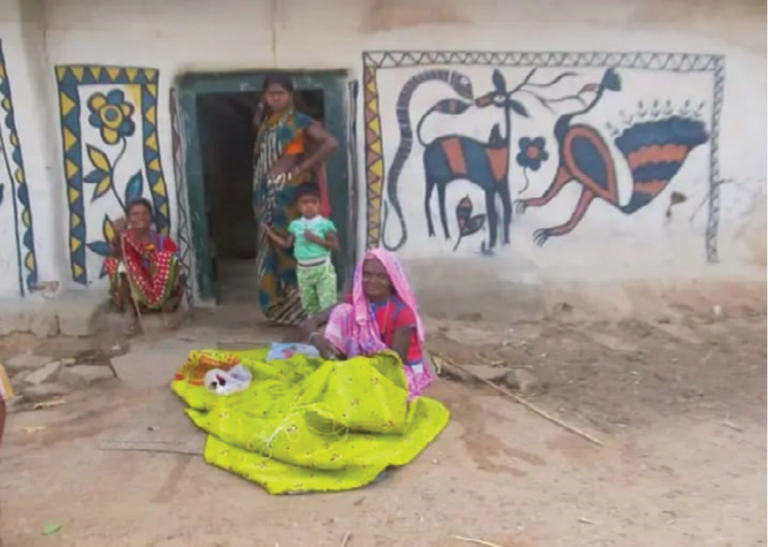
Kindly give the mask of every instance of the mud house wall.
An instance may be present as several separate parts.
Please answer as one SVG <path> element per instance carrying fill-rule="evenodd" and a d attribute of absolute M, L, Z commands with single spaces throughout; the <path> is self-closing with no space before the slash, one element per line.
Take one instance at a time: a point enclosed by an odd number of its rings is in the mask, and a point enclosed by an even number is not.
<path fill-rule="evenodd" d="M 450 306 L 468 309 L 483 298 L 492 303 L 502 294 L 519 294 L 520 287 L 575 281 L 609 282 L 717 275 L 746 275 L 752 263 L 764 261 L 764 219 L 765 165 L 765 6 L 755 2 L 649 2 L 629 1 L 473 3 L 340 0 L 324 2 L 168 1 L 150 4 L 116 0 L 44 1 L 48 99 L 55 108 L 46 122 L 57 129 L 58 151 L 42 151 L 34 163 L 54 166 L 40 185 L 68 189 L 59 196 L 58 246 L 66 250 L 61 281 L 71 286 L 102 286 L 99 251 L 126 194 L 140 190 L 162 210 L 161 226 L 177 236 L 178 214 L 169 92 L 177 76 L 189 72 L 255 69 L 344 69 L 361 82 L 357 133 L 360 247 L 384 242 L 394 247 L 403 235 L 392 200 L 401 204 L 408 235 L 398 249 L 428 305 L 438 308 L 447 289 L 457 298 Z M 494 196 L 495 208 L 502 213 L 500 236 L 490 254 L 489 210 L 482 187 L 496 177 L 508 182 L 510 201 L 542 197 L 565 160 L 555 130 L 557 119 L 595 98 L 594 84 L 600 84 L 612 63 L 621 88 L 606 89 L 590 111 L 570 124 L 583 124 L 587 135 L 568 151 L 571 171 L 583 170 L 546 206 L 529 202 L 524 214 L 512 214 L 508 246 L 503 246 L 503 200 Z M 416 87 L 407 104 L 399 100 L 408 81 L 427 70 L 452 70 L 472 85 L 472 100 L 493 90 L 496 69 L 509 89 L 519 84 L 536 67 L 532 82 L 538 85 L 575 71 L 539 94 L 554 99 L 571 95 L 572 99 L 545 104 L 529 93 L 518 97 L 528 116 L 513 112 L 511 133 L 507 134 L 502 107 L 480 108 L 447 83 L 434 79 Z M 430 238 L 424 204 L 427 177 L 452 177 L 463 169 L 468 172 L 447 184 L 444 201 L 451 240 L 444 239 L 436 188 L 429 209 L 436 233 Z M 424 118 L 421 134 L 401 167 L 394 162 L 402 137 L 396 108 L 407 111 L 411 128 Z M 657 122 L 676 116 L 683 121 L 634 131 L 636 150 L 621 150 L 615 138 L 645 120 Z M 464 50 L 498 52 L 488 56 L 384 56 L 375 52 Z M 722 180 L 716 223 L 709 214 L 713 157 Z M 610 51 L 672 53 L 654 64 L 641 57 L 607 57 Z M 107 132 L 107 111 L 114 106 L 127 123 Z M 638 182 L 646 182 L 647 203 L 629 205 Z M 576 211 L 579 215 L 568 233 L 536 232 L 564 224 Z M 514 54 L 529 51 L 557 52 L 560 56 L 524 58 Z M 16 109 L 27 113 L 37 107 L 26 96 Z M 674 53 L 702 54 L 686 66 Z M 666 153 L 674 165 L 652 176 Z M 595 197 L 587 204 L 578 200 L 590 183 Z M 655 136 L 671 147 L 651 153 Z M 80 110 L 65 112 L 65 96 Z M 433 143 L 429 164 L 424 163 L 428 143 Z M 58 275 L 53 260 L 46 275 Z M 73 229 L 73 212 L 83 221 Z"/>
<path fill-rule="evenodd" d="M 63 179 L 58 168 L 55 136 L 56 126 L 52 118 L 54 90 L 51 85 L 50 70 L 45 58 L 44 15 L 42 4 L 34 0 L 10 1 L 0 3 L 0 239 L 0 298 L 19 298 L 30 294 L 41 285 L 55 288 L 57 281 L 65 275 L 66 255 L 62 250 L 61 227 L 66 221 L 61 203 L 64 195 Z"/>

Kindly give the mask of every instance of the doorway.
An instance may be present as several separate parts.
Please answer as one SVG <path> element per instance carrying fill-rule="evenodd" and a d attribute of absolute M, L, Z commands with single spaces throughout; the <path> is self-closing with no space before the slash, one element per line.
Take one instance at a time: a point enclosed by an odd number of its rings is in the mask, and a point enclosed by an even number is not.
<path fill-rule="evenodd" d="M 202 303 L 258 305 L 258 287 L 255 269 L 257 225 L 252 208 L 253 149 L 256 134 L 252 123 L 265 73 L 187 75 L 180 80 L 180 111 L 188 142 L 185 166 L 187 181 L 197 294 Z M 351 278 L 351 266 L 354 262 L 354 226 L 350 209 L 350 179 L 347 146 L 345 99 L 345 74 L 322 72 L 293 74 L 297 107 L 303 112 L 322 123 L 339 141 L 339 149 L 326 162 L 333 221 L 338 229 L 343 252 L 334 258 L 341 286 Z"/>

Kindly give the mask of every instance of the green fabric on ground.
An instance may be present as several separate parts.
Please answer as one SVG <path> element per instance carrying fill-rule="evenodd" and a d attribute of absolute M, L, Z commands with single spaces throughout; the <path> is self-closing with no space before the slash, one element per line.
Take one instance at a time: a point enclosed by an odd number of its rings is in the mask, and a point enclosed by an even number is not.
<path fill-rule="evenodd" d="M 171 389 L 189 405 L 187 413 L 197 426 L 209 433 L 204 456 L 207 462 L 231 471 L 259 484 L 272 494 L 347 490 L 363 486 L 373 481 L 389 466 L 402 466 L 413 460 L 448 425 L 449 411 L 437 400 L 421 397 L 409 403 L 406 381 L 400 360 L 394 353 L 386 352 L 373 357 L 360 357 L 340 362 L 294 356 L 288 360 L 264 363 L 268 349 L 240 352 L 210 350 L 192 352 L 187 363 L 176 376 Z M 224 397 L 209 392 L 200 382 L 206 371 L 221 365 L 230 366 L 240 362 L 253 373 L 253 381 L 247 390 Z"/>

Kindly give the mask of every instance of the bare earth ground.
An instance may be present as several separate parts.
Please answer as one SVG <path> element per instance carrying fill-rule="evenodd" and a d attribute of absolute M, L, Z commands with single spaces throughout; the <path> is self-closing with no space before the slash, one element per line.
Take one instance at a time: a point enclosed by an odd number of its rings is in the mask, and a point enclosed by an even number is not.
<path fill-rule="evenodd" d="M 159 392 L 131 390 L 116 382 L 68 396 L 66 405 L 49 410 L 11 414 L 0 454 L 1 536 L 6 547 L 67 546 L 202 546 L 340 546 L 345 533 L 352 532 L 347 546 L 450 546 L 471 545 L 452 536 L 476 538 L 505 547 L 635 546 L 639 547 L 724 546 L 742 547 L 766 545 L 766 320 L 761 312 L 734 318 L 691 318 L 657 322 L 584 323 L 562 318 L 539 323 L 509 325 L 431 321 L 430 347 L 464 365 L 491 359 L 529 368 L 549 385 L 546 391 L 529 397 L 535 404 L 601 438 L 606 444 L 598 448 L 555 426 L 486 387 L 440 380 L 428 394 L 447 403 L 453 415 L 449 427 L 416 461 L 369 488 L 340 494 L 270 497 L 258 487 L 205 463 L 197 456 L 99 450 L 97 441 L 144 407 Z M 83 341 L 58 341 L 34 350 L 41 353 L 70 350 Z M 42 528 L 51 522 L 63 525 L 57 534 L 43 537 Z M 44 432 L 25 433 L 24 426 L 48 426 Z M 14 352 L 31 341 L 15 340 Z"/>

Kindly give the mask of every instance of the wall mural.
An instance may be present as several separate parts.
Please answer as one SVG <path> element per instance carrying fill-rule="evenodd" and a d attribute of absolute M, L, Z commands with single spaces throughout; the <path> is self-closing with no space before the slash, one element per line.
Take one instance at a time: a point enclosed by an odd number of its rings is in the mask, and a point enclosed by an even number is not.
<path fill-rule="evenodd" d="M 7 65 L 0 41 L 0 107 L 4 115 L 0 123 L 0 145 L 2 149 L 3 163 L 1 169 L 5 172 L 4 183 L 0 182 L 0 208 L 10 207 L 9 222 L 13 228 L 20 295 L 24 296 L 26 292 L 32 291 L 38 282 L 38 269 L 36 257 L 32 213 L 20 139 L 16 127 L 13 100 Z"/>
<path fill-rule="evenodd" d="M 705 239 L 707 260 L 717 262 L 717 235 L 719 208 L 718 140 L 724 81 L 724 60 L 721 56 L 677 54 L 607 53 L 368 52 L 364 54 L 364 105 L 367 190 L 367 246 L 399 250 L 413 237 L 438 238 L 432 215 L 439 217 L 441 233 L 454 252 L 472 245 L 483 254 L 493 254 L 501 244 L 509 244 L 512 220 L 534 209 L 546 210 L 565 187 L 578 189 L 578 197 L 564 222 L 543 222 L 530 234 L 537 246 L 572 233 L 590 213 L 590 205 L 597 199 L 630 216 L 649 205 L 672 184 L 694 150 L 707 144 L 709 157 L 698 156 L 692 170 L 706 173 L 708 209 Z M 456 204 L 455 221 L 448 218 L 449 201 Z M 485 211 L 474 215 L 473 195 Z M 452 234 L 449 224 L 454 223 L 460 233 Z"/>
<path fill-rule="evenodd" d="M 70 219 L 69 240 L 71 274 L 74 281 L 86 285 L 93 281 L 88 269 L 101 269 L 100 277 L 104 277 L 103 258 L 109 251 L 108 242 L 114 235 L 113 221 L 122 216 L 125 203 L 138 197 L 148 197 L 153 203 L 157 230 L 165 235 L 170 233 L 170 209 L 166 181 L 162 170 L 157 123 L 158 70 L 150 68 L 69 65 L 56 67 L 60 108 L 64 163 Z"/>

